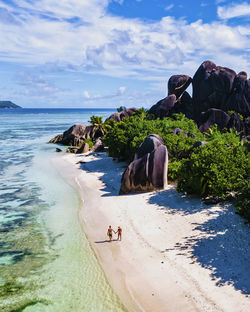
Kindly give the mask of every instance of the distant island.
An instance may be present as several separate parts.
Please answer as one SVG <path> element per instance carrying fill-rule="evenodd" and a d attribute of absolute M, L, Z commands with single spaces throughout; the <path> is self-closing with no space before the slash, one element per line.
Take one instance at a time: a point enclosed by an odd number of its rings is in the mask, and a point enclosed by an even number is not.
<path fill-rule="evenodd" d="M 19 106 L 10 101 L 0 101 L 0 109 L 3 108 L 5 109 L 6 108 L 14 109 L 19 108 L 23 108 Z"/>

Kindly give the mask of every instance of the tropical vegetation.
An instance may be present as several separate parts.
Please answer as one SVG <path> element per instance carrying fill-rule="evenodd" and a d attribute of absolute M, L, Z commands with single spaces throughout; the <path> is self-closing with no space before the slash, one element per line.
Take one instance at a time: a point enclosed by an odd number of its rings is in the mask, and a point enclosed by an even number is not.
<path fill-rule="evenodd" d="M 121 122 L 116 122 L 109 120 L 103 123 L 97 122 L 96 118 L 91 119 L 93 124 L 104 132 L 103 142 L 108 147 L 109 155 L 114 158 L 123 161 L 131 162 L 134 158 L 135 153 L 140 145 L 149 134 L 157 134 L 162 137 L 169 152 L 168 180 L 177 182 L 177 190 L 181 192 L 186 192 L 190 194 L 195 194 L 204 198 L 211 197 L 221 200 L 232 199 L 236 200 L 236 206 L 240 214 L 244 216 L 250 220 L 250 203 L 249 199 L 250 189 L 249 183 L 250 179 L 250 159 L 247 141 L 241 140 L 240 134 L 234 130 L 226 131 L 219 131 L 216 126 L 211 127 L 205 134 L 199 131 L 195 122 L 187 118 L 182 114 L 177 114 L 171 117 L 166 117 L 163 119 L 155 119 L 147 113 L 145 109 L 140 109 L 133 116 L 129 117 L 123 118 Z"/>

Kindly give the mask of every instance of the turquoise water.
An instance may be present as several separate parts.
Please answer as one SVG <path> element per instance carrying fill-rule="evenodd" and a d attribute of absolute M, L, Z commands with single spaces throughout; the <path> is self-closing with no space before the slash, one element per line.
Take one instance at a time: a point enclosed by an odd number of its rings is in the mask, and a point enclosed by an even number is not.
<path fill-rule="evenodd" d="M 55 153 L 55 146 L 47 143 L 49 139 L 65 130 L 73 124 L 77 123 L 86 124 L 91 115 L 100 115 L 106 118 L 114 111 L 110 110 L 69 110 L 23 109 L 25 110 L 0 111 L 0 238 L 0 311 L 6 312 L 15 311 L 33 312 L 104 311 L 124 311 L 124 307 L 111 289 L 81 228 L 78 217 L 80 202 L 77 192 L 64 181 L 52 165 L 51 159 L 61 155 Z"/>

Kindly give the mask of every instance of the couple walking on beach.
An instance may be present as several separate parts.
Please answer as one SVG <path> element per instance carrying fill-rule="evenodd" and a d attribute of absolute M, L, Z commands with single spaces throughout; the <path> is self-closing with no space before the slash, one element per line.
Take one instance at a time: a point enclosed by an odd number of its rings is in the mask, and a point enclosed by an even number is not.
<path fill-rule="evenodd" d="M 120 226 L 118 226 L 118 228 L 116 232 L 113 230 L 111 226 L 109 226 L 107 233 L 107 234 L 109 237 L 109 241 L 110 241 L 112 240 L 113 232 L 116 234 L 117 232 L 118 234 L 117 240 L 121 240 L 122 238 L 122 230 Z"/>

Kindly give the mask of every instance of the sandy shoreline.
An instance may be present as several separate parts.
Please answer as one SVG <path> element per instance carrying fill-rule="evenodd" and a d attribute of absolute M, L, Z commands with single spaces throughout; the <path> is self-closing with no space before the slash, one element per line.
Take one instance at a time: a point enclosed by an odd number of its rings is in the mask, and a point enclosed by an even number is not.
<path fill-rule="evenodd" d="M 93 155 L 77 155 L 67 154 L 56 158 L 55 165 L 64 178 L 71 184 L 79 190 L 83 203 L 80 217 L 83 223 L 84 230 L 111 285 L 129 311 L 250 311 L 250 254 L 250 226 L 235 213 L 234 207 L 228 204 L 206 206 L 199 199 L 189 198 L 177 193 L 172 185 L 160 192 L 118 196 L 121 175 L 124 170 L 124 164 L 115 162 L 105 154 Z M 123 230 L 123 240 L 109 243 L 106 236 L 107 228 L 110 223 L 116 231 L 119 224 Z M 75 164 L 80 161 L 85 163 Z"/>

